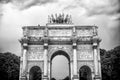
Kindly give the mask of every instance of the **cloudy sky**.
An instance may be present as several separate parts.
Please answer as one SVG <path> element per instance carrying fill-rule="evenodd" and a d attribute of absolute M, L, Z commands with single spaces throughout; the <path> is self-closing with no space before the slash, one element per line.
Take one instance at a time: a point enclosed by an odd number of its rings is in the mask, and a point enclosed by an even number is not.
<path fill-rule="evenodd" d="M 119 34 L 120 30 L 120 7 L 119 9 L 120 0 L 0 0 L 0 51 L 4 52 L 9 51 L 14 53 L 18 55 L 20 55 L 20 44 L 18 41 L 18 39 L 20 39 L 22 35 L 22 31 L 21 27 L 23 26 L 36 25 L 40 24 L 41 25 L 45 25 L 47 22 L 47 17 L 49 14 L 56 13 L 67 13 L 72 15 L 72 19 L 75 25 L 97 25 L 99 28 L 99 36 L 100 36 L 102 40 L 101 45 L 100 47 L 108 50 L 111 49 L 120 44 L 120 38 Z"/>
<path fill-rule="evenodd" d="M 120 0 L 0 0 L 0 51 L 3 52 L 7 52 L 7 51 L 20 55 L 20 44 L 18 40 L 19 39 L 22 37 L 22 26 L 36 25 L 40 24 L 41 25 L 45 25 L 47 22 L 47 17 L 49 14 L 56 13 L 67 13 L 72 15 L 72 19 L 75 25 L 95 25 L 99 27 L 98 33 L 102 40 L 101 45 L 100 47 L 105 49 L 108 50 L 109 50 L 120 44 L 120 7 Z"/>

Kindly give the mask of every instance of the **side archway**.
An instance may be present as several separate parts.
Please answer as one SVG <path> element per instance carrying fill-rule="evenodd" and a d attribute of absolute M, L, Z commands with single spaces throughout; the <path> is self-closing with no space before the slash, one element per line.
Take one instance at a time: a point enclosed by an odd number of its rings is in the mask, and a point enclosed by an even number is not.
<path fill-rule="evenodd" d="M 92 80 L 92 77 L 91 70 L 88 66 L 84 65 L 86 66 L 82 66 L 79 71 L 79 80 Z"/>
<path fill-rule="evenodd" d="M 29 80 L 42 80 L 42 73 L 41 68 L 37 66 L 33 66 L 30 70 L 29 75 Z"/>

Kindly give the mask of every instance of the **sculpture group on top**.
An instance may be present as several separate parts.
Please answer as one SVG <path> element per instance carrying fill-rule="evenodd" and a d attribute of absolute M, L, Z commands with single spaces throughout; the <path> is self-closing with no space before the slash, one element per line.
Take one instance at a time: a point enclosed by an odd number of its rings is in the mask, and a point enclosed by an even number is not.
<path fill-rule="evenodd" d="M 71 15 L 66 14 L 68 15 L 62 14 L 57 15 L 59 14 L 52 15 L 54 14 L 48 16 L 48 23 L 52 23 L 61 24 L 65 24 L 63 23 L 67 24 L 71 24 L 72 22 Z"/>

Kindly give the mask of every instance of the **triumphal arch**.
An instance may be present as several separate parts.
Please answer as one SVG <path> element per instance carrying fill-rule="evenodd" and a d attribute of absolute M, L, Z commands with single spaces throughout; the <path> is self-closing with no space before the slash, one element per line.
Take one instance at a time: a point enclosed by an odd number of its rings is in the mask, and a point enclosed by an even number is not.
<path fill-rule="evenodd" d="M 51 73 L 52 75 L 52 71 L 51 69 L 52 65 L 51 63 L 53 58 L 58 55 L 62 55 L 66 57 L 68 59 L 69 63 L 69 79 L 72 80 L 101 80 L 101 65 L 100 61 L 99 42 L 101 41 L 98 36 L 97 28 L 99 27 L 95 26 L 82 26 L 74 25 L 72 22 L 71 17 L 70 15 L 58 14 L 60 15 L 54 14 L 56 15 L 52 15 L 48 16 L 48 22 L 45 27 L 40 25 L 36 26 L 24 26 L 23 29 L 23 36 L 20 41 L 21 45 L 21 51 L 20 72 L 20 80 L 51 80 L 52 78 Z"/>

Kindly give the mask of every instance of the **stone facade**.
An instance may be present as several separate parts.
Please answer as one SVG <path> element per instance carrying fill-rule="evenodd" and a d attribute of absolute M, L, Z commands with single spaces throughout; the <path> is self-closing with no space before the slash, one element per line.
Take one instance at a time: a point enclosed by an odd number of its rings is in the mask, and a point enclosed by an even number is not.
<path fill-rule="evenodd" d="M 24 26 L 23 29 L 23 36 L 20 41 L 21 45 L 22 45 L 22 49 L 20 65 L 20 80 L 33 80 L 28 78 L 30 78 L 29 72 L 30 74 L 30 69 L 35 66 L 41 67 L 40 68 L 41 70 L 42 80 L 50 80 L 51 78 L 51 66 L 52 56 L 56 54 L 57 56 L 57 52 L 62 51 L 66 53 L 69 58 L 70 78 L 72 80 L 76 80 L 80 79 L 80 71 L 81 67 L 85 66 L 89 67 L 91 72 L 88 74 L 90 74 L 92 78 L 86 80 L 101 80 L 101 65 L 100 61 L 99 44 L 100 40 L 97 33 L 97 26 L 75 26 L 69 19 L 69 22 L 64 23 L 64 20 L 62 20 L 64 18 L 58 18 L 61 19 L 60 23 L 56 23 L 49 21 L 49 23 L 45 25 L 47 26 L 39 26 L 41 25 L 35 26 Z M 64 56 L 64 53 L 63 54 Z"/>

